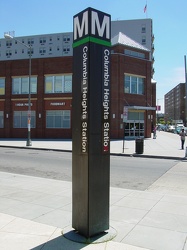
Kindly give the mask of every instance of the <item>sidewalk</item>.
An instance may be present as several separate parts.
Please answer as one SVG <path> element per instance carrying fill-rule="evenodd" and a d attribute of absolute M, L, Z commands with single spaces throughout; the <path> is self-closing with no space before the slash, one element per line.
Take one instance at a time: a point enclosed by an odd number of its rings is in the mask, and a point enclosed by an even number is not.
<path fill-rule="evenodd" d="M 126 140 L 124 142 L 124 151 L 123 148 L 123 140 L 111 140 L 111 154 L 119 154 L 127 156 L 132 156 L 153 157 L 160 158 L 183 159 L 185 156 L 185 150 L 181 150 L 181 146 L 180 137 L 176 134 L 160 131 L 162 132 L 157 132 L 157 138 L 155 139 L 149 138 L 144 140 L 144 147 L 143 151 L 144 151 L 142 155 L 135 155 L 135 141 L 133 140 L 130 141 Z M 32 139 L 32 147 L 26 147 L 26 139 L 0 139 L 0 147 L 8 146 L 9 147 L 17 147 L 33 149 L 53 150 L 72 151 L 72 140 L 38 140 Z"/>
<path fill-rule="evenodd" d="M 145 191 L 130 190 L 110 187 L 110 228 L 116 232 L 116 236 L 111 241 L 99 243 L 97 242 L 87 245 L 68 240 L 64 235 L 71 230 L 72 196 L 71 182 L 60 181 L 49 179 L 27 176 L 9 173 L 0 172 L 0 250 L 78 250 L 82 249 L 93 250 L 168 250 L 187 250 L 187 160 L 184 158 L 185 150 L 180 150 L 180 138 L 176 135 L 164 132 L 157 132 L 157 139 L 148 139 L 144 140 L 144 152 L 140 157 L 165 157 L 170 158 L 177 157 L 176 165 L 156 181 Z M 71 150 L 71 141 L 52 140 L 46 141 L 33 140 L 31 148 L 37 148 L 51 150 Z M 10 147 L 25 147 L 25 140 L 7 140 L 7 141 L 0 139 L 0 145 Z M 111 153 L 121 154 L 123 149 L 123 141 L 111 141 Z M 135 151 L 135 141 L 125 141 L 125 155 L 134 155 Z"/>

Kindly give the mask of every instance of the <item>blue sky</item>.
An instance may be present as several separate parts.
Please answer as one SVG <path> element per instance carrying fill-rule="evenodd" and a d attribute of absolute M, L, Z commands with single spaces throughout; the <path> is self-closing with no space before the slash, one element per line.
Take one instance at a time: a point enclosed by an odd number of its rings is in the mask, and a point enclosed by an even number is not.
<path fill-rule="evenodd" d="M 15 31 L 15 36 L 22 36 L 44 34 L 66 32 L 73 31 L 73 16 L 88 7 L 91 7 L 107 13 L 111 15 L 112 20 L 124 20 L 148 18 L 153 19 L 153 31 L 155 38 L 155 51 L 154 55 L 155 59 L 155 73 L 154 78 L 157 82 L 157 99 L 163 110 L 163 99 L 165 94 L 179 83 L 185 81 L 184 57 L 187 53 L 187 31 L 186 27 L 187 21 L 187 0 L 174 1 L 164 0 L 90 0 L 31 0 L 0 0 L 0 38 L 3 38 L 4 32 L 11 31 Z M 147 12 L 144 14 L 144 7 L 147 1 Z"/>

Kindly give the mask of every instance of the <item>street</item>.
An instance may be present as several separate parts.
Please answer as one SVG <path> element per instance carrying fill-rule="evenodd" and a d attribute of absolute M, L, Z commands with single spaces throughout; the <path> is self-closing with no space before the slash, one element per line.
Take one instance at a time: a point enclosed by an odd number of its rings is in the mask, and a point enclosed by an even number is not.
<path fill-rule="evenodd" d="M 67 181 L 71 181 L 72 161 L 72 154 L 67 152 L 61 152 L 25 149 L 0 148 L 1 161 L 0 162 L 0 171 L 34 176 L 38 177 L 54 179 Z M 138 190 L 145 190 L 154 182 L 165 173 L 179 161 L 173 160 L 146 158 L 123 157 L 121 156 L 111 156 L 110 173 L 110 186 L 115 187 L 131 189 Z"/>

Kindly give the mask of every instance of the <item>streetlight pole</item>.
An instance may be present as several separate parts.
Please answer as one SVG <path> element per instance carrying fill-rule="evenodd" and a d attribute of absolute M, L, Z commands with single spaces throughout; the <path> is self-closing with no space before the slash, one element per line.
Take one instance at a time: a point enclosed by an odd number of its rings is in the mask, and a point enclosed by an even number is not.
<path fill-rule="evenodd" d="M 184 57 L 185 71 L 185 92 L 186 96 L 185 101 L 185 117 L 186 127 L 187 125 L 187 75 L 186 60 L 186 54 Z"/>
<path fill-rule="evenodd" d="M 31 135 L 31 44 L 29 47 L 29 88 L 28 103 L 28 135 L 27 139 L 26 146 L 32 146 Z"/>
<path fill-rule="evenodd" d="M 28 109 L 27 122 L 28 134 L 27 139 L 26 146 L 32 146 L 31 135 L 31 45 L 29 45 L 29 46 L 23 43 L 12 36 L 10 34 L 6 33 L 5 32 L 4 37 L 7 39 L 14 39 L 14 40 L 27 48 L 29 52 L 29 86 L 28 103 Z"/>

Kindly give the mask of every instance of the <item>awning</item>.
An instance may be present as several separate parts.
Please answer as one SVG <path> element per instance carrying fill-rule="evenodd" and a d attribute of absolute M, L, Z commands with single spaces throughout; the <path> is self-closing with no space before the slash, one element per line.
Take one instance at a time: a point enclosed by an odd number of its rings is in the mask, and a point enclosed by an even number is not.
<path fill-rule="evenodd" d="M 125 107 L 129 109 L 127 110 L 156 110 L 156 107 L 152 107 L 148 106 L 150 107 L 144 106 L 126 106 Z"/>

